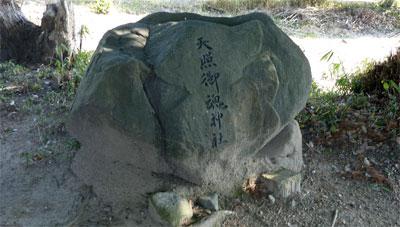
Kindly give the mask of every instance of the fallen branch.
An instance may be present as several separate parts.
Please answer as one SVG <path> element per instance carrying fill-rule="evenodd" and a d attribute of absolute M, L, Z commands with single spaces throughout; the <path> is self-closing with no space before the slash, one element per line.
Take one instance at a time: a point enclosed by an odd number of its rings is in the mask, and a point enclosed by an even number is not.
<path fill-rule="evenodd" d="M 332 227 L 334 227 L 336 223 L 338 215 L 338 211 L 336 208 L 333 219 L 331 226 Z"/>

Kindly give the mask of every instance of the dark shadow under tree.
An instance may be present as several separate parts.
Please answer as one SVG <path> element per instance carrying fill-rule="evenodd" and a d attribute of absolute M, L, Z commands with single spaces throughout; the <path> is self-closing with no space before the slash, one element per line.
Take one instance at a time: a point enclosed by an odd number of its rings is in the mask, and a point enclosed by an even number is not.
<path fill-rule="evenodd" d="M 56 53 L 57 46 L 64 45 L 67 47 L 69 53 L 64 53 L 64 56 L 69 56 L 70 52 L 73 48 L 75 39 L 74 34 L 74 17 L 71 3 L 66 0 L 61 0 L 53 4 L 47 4 L 41 22 L 41 26 L 36 25 L 28 20 L 23 14 L 19 5 L 13 0 L 0 0 L 0 61 L 13 60 L 19 63 L 31 64 L 40 63 L 49 63 Z"/>

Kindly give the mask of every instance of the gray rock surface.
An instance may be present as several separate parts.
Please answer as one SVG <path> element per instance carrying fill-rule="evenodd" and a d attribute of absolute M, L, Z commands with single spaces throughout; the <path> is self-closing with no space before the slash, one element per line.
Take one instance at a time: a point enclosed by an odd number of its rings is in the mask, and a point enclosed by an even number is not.
<path fill-rule="evenodd" d="M 289 170 L 283 169 L 274 172 L 262 174 L 262 176 L 264 179 L 267 188 L 269 192 L 274 194 L 275 196 L 283 198 L 286 198 L 296 193 L 299 193 L 300 191 L 301 178 L 301 174 Z"/>
<path fill-rule="evenodd" d="M 182 14 L 156 13 L 146 17 L 137 23 L 123 25 L 106 33 L 97 48 L 86 76 L 81 83 L 72 109 L 68 127 L 71 132 L 82 144 L 82 150 L 76 154 L 72 169 L 103 198 L 111 202 L 126 201 L 142 204 L 147 194 L 180 186 L 201 186 L 206 190 L 229 194 L 247 177 L 284 168 L 298 172 L 302 167 L 301 148 L 301 134 L 298 124 L 292 119 L 305 105 L 311 83 L 310 67 L 303 53 L 273 22 L 266 14 L 257 13 L 231 18 L 215 18 L 186 13 Z"/>
<path fill-rule="evenodd" d="M 151 196 L 149 203 L 150 212 L 152 216 L 158 223 L 175 227 L 181 226 L 186 222 L 192 218 L 193 214 L 192 207 L 187 200 L 182 198 L 177 194 L 173 192 L 160 192 Z"/>
<path fill-rule="evenodd" d="M 203 196 L 198 199 L 200 206 L 206 209 L 208 209 L 212 211 L 216 211 L 219 210 L 218 195 L 217 193 L 213 193 L 206 196 Z"/>

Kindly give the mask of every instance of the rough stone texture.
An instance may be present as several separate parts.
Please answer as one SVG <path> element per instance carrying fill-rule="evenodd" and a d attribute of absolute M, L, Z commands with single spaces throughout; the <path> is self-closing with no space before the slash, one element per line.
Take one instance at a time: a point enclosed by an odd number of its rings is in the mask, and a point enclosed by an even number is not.
<path fill-rule="evenodd" d="M 264 178 L 267 189 L 270 192 L 276 196 L 283 198 L 286 198 L 296 193 L 300 193 L 301 175 L 302 174 L 291 171 L 283 169 L 278 171 L 270 173 L 262 174 L 263 179 Z"/>
<path fill-rule="evenodd" d="M 173 192 L 161 192 L 153 195 L 149 202 L 149 207 L 151 210 L 151 214 L 154 219 L 161 224 L 177 227 L 190 220 L 193 215 L 192 207 L 187 200 L 182 198 L 177 194 Z"/>
<path fill-rule="evenodd" d="M 208 209 L 212 211 L 216 211 L 219 210 L 218 195 L 217 193 L 213 193 L 206 196 L 203 196 L 198 199 L 200 206 L 206 209 Z"/>
<path fill-rule="evenodd" d="M 265 14 L 257 13 L 231 18 L 214 18 L 191 14 L 156 13 L 148 16 L 137 23 L 123 25 L 106 33 L 98 46 L 86 76 L 80 85 L 67 128 L 82 142 L 82 150 L 77 153 L 72 169 L 102 197 L 113 202 L 128 201 L 143 203 L 146 193 L 168 190 L 176 186 L 201 186 L 207 190 L 225 194 L 230 193 L 247 177 L 284 168 L 298 172 L 302 168 L 301 147 L 301 134 L 298 124 L 292 119 L 305 105 L 311 82 L 310 68 L 307 60 L 299 48 Z M 202 69 L 201 58 L 212 53 L 212 58 Z M 217 82 L 202 78 L 209 72 L 218 78 Z"/>

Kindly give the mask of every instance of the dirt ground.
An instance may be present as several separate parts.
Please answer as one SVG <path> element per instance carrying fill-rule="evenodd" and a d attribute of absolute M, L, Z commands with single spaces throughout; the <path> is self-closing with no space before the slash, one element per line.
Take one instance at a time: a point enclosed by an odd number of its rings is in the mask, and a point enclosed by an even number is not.
<path fill-rule="evenodd" d="M 146 207 L 118 209 L 102 202 L 92 191 L 90 187 L 82 184 L 70 169 L 70 164 L 75 152 L 80 152 L 74 141 L 66 132 L 64 123 L 72 100 L 64 97 L 51 85 L 52 81 L 40 80 L 42 88 L 40 91 L 18 90 L 0 102 L 0 226 L 141 226 L 147 217 Z M 234 210 L 237 214 L 225 221 L 225 226 L 333 226 L 333 220 L 336 213 L 335 226 L 400 226 L 400 140 L 388 140 L 365 147 L 361 140 L 354 146 L 335 146 L 315 143 L 316 135 L 307 126 L 303 131 L 304 163 L 302 192 L 284 201 L 278 200 L 273 204 L 266 198 L 255 198 L 245 193 L 235 198 L 221 198 L 221 208 Z M 320 74 L 327 69 L 320 61 L 321 56 L 331 48 L 346 65 L 352 66 L 366 57 L 381 59 L 396 47 L 400 46 L 399 36 L 390 31 L 378 37 L 363 30 L 364 34 L 349 32 L 347 38 L 333 39 L 321 35 L 315 27 L 317 37 L 307 37 L 303 35 L 294 35 L 299 31 L 291 27 L 287 27 L 295 41 L 303 48 L 312 65 L 314 79 L 321 83 L 329 81 Z M 378 183 L 365 180 L 358 180 L 348 176 L 349 172 L 355 170 L 360 161 L 360 149 L 364 149 L 362 153 L 391 183 L 391 188 Z M 93 48 L 103 32 L 115 25 L 109 23 L 103 27 L 91 25 L 87 15 L 87 19 L 81 18 L 77 23 L 87 23 L 92 36 L 87 39 L 87 49 Z M 142 16 L 113 15 L 116 25 L 141 18 Z M 38 70 L 32 69 L 19 75 L 21 81 L 31 78 Z M 76 15 L 90 14 L 87 8 L 79 6 Z M 34 18 L 35 8 L 30 7 L 27 12 L 32 12 L 30 18 Z M 5 77 L 4 72 L 0 72 L 0 77 Z M 98 20 L 106 20 L 101 15 Z M 27 100 L 31 103 L 28 107 Z"/>

